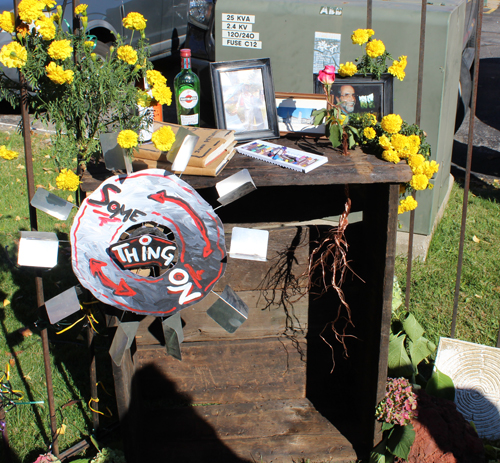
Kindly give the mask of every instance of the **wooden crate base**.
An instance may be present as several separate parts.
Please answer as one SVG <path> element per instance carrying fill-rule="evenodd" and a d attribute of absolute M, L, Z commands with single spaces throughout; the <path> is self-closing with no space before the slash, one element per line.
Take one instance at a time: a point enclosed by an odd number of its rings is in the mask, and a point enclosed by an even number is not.
<path fill-rule="evenodd" d="M 136 422 L 137 430 L 136 440 L 140 445 L 140 458 L 136 461 L 179 461 L 185 463 L 223 463 L 246 462 L 286 463 L 299 462 L 308 459 L 312 462 L 351 462 L 357 459 L 350 443 L 323 417 L 317 412 L 308 399 L 280 400 L 261 402 L 186 407 L 170 410 L 167 416 L 159 407 L 143 407 L 140 420 Z M 162 423 L 155 427 L 153 423 Z"/>

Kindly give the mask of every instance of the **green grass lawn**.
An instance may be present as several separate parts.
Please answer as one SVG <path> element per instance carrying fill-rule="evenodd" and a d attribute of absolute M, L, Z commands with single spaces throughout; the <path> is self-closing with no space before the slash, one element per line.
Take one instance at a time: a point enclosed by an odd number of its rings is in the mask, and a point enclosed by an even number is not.
<path fill-rule="evenodd" d="M 472 182 L 469 198 L 463 262 L 455 338 L 496 347 L 500 316 L 500 262 L 498 258 L 500 254 L 500 184 L 495 182 L 491 185 L 479 182 Z M 425 329 L 427 337 L 437 345 L 440 336 L 446 337 L 450 336 L 457 267 L 463 196 L 463 188 L 456 181 L 446 211 L 432 239 L 426 262 L 414 261 L 412 265 L 412 278 L 409 308 Z M 407 258 L 398 256 L 396 264 L 396 273 L 401 288 L 406 288 L 406 274 Z"/>
<path fill-rule="evenodd" d="M 30 230 L 29 209 L 24 154 L 11 161 L 0 159 L 0 264 L 0 377 L 10 367 L 10 382 L 13 389 L 21 391 L 24 396 L 22 401 L 44 401 L 44 404 L 28 405 L 19 405 L 6 412 L 6 427 L 15 462 L 33 462 L 40 453 L 45 453 L 51 441 L 46 382 L 41 339 L 36 323 L 40 320 L 37 305 L 34 280 L 35 274 L 32 268 L 17 266 L 17 251 L 21 230 Z M 87 404 L 90 399 L 90 389 L 86 332 L 81 321 L 76 327 L 61 335 L 55 333 L 65 326 L 49 327 L 52 372 L 58 426 L 65 429 L 59 437 L 60 452 L 67 449 L 92 433 L 91 414 Z M 55 268 L 42 271 L 44 298 L 47 300 L 78 283 L 71 270 L 68 235 L 76 208 L 66 221 L 60 221 L 38 210 L 38 230 L 55 232 L 60 240 L 58 264 Z M 74 202 L 75 194 L 55 189 L 56 168 L 47 148 L 49 141 L 47 136 L 34 134 L 32 143 L 35 184 Z M 105 332 L 102 320 L 98 329 L 102 335 L 97 338 L 97 368 L 98 380 L 102 381 L 108 391 L 112 390 L 110 367 L 104 341 Z M 101 417 L 102 427 L 117 422 L 115 400 L 99 388 L 100 408 L 110 407 L 113 414 L 112 418 Z M 19 135 L 0 132 L 0 145 L 10 145 L 10 149 L 23 153 L 23 138 Z M 0 461 L 3 461 L 3 447 L 0 441 Z M 24 337 L 22 332 L 26 326 L 29 330 Z"/>
<path fill-rule="evenodd" d="M 51 441 L 41 339 L 36 324 L 39 318 L 35 294 L 33 269 L 16 266 L 19 231 L 30 229 L 24 157 L 11 161 L 0 160 L 0 291 L 0 375 L 10 365 L 10 380 L 13 388 L 23 392 L 25 401 L 45 401 L 38 405 L 18 405 L 6 413 L 7 429 L 15 463 L 31 463 L 41 453 L 45 453 Z M 464 340 L 495 346 L 498 334 L 500 298 L 500 275 L 498 259 L 500 252 L 500 190 L 494 185 L 473 184 L 470 200 L 456 338 Z M 426 262 L 416 261 L 413 265 L 412 288 L 410 310 L 426 330 L 426 336 L 437 344 L 440 336 L 450 335 L 462 206 L 463 188 L 455 183 L 444 217 L 436 230 Z M 62 452 L 93 432 L 88 404 L 90 397 L 88 361 L 85 334 L 81 324 L 60 336 L 55 333 L 64 326 L 49 327 L 51 360 L 58 425 L 65 425 L 65 432 L 59 436 L 59 447 Z M 59 266 L 42 272 L 45 300 L 52 297 L 78 283 L 71 272 L 68 236 L 73 216 L 64 222 L 38 212 L 39 231 L 55 231 L 60 239 Z M 48 138 L 43 135 L 33 135 L 33 154 L 36 184 L 50 190 L 55 185 L 56 167 L 48 152 Z M 97 376 L 111 395 L 113 390 L 107 347 L 106 332 L 101 321 L 97 338 Z M 117 422 L 115 398 L 99 388 L 100 409 L 110 407 L 113 417 L 101 417 L 102 428 Z M 12 148 L 22 152 L 23 141 L 20 135 L 0 133 L 0 145 L 12 143 Z M 406 258 L 397 258 L 396 272 L 401 288 L 405 288 Z M 69 193 L 53 189 L 53 192 L 67 200 Z M 27 326 L 33 334 L 25 337 L 20 330 Z M 0 443 L 0 461 L 4 460 Z"/>

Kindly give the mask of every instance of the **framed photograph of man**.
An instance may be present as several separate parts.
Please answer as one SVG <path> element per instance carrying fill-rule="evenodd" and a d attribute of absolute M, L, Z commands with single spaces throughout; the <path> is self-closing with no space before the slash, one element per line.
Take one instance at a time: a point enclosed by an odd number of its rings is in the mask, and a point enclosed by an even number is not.
<path fill-rule="evenodd" d="M 210 63 L 210 72 L 212 80 L 212 87 L 217 127 L 222 129 L 235 130 L 235 140 L 242 141 L 260 139 L 279 138 L 279 131 L 277 119 L 275 96 L 269 58 Z"/>
<path fill-rule="evenodd" d="M 332 85 L 331 92 L 334 95 L 336 104 L 339 104 L 343 113 L 345 114 L 369 112 L 375 114 L 379 120 L 384 116 L 393 112 L 393 75 L 383 75 L 380 80 L 376 80 L 369 76 L 355 76 L 344 78 L 336 75 L 335 81 Z M 314 92 L 324 94 L 322 84 L 315 78 Z"/>

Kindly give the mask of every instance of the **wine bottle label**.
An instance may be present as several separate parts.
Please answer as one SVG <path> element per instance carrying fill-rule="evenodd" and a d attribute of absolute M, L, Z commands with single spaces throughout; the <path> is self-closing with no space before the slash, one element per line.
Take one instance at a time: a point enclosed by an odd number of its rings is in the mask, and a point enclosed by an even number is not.
<path fill-rule="evenodd" d="M 179 104 L 184 108 L 189 109 L 193 108 L 197 105 L 198 101 L 198 96 L 197 92 L 190 88 L 181 91 L 179 95 Z"/>
<path fill-rule="evenodd" d="M 198 125 L 199 121 L 199 115 L 197 114 L 193 114 L 191 115 L 180 115 L 181 125 Z"/>

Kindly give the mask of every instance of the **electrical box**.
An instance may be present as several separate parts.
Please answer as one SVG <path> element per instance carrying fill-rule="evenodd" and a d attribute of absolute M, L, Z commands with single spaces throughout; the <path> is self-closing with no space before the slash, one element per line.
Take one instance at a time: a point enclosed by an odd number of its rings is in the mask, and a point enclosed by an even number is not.
<path fill-rule="evenodd" d="M 270 57 L 275 91 L 280 92 L 314 93 L 314 66 L 321 62 L 318 44 L 339 48 L 339 62 L 353 61 L 363 54 L 365 48 L 352 44 L 351 33 L 358 28 L 366 28 L 367 6 L 365 1 L 354 0 L 338 2 L 315 0 L 218 0 L 215 6 L 215 61 L 226 61 Z M 434 221 L 448 189 L 464 32 L 465 0 L 448 0 L 438 3 L 427 3 L 427 12 L 422 109 L 420 126 L 426 133 L 432 148 L 432 158 L 440 164 L 440 170 L 433 180 L 434 188 L 417 194 L 418 207 L 416 211 L 415 233 L 427 235 L 431 234 Z M 410 123 L 415 123 L 421 13 L 421 2 L 417 0 L 389 1 L 374 0 L 372 8 L 372 28 L 375 32 L 374 38 L 382 40 L 394 59 L 407 54 L 408 62 L 404 82 L 394 79 L 394 98 L 393 111 Z M 409 213 L 399 216 L 403 229 L 408 229 Z M 331 39 L 322 43 L 317 40 L 324 36 Z"/>

